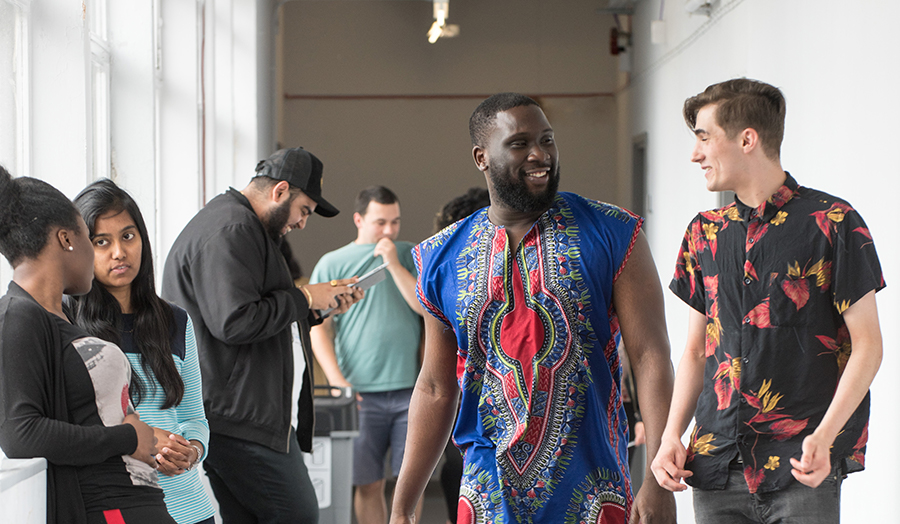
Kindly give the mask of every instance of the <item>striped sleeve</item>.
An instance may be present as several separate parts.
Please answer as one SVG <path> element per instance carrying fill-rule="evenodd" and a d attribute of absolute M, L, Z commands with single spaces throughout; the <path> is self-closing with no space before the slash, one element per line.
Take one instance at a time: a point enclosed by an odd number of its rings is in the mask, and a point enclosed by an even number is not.
<path fill-rule="evenodd" d="M 203 404 L 201 375 L 192 320 L 188 316 L 185 334 L 185 358 L 180 370 L 185 389 L 182 401 L 176 408 L 176 414 L 179 433 L 189 440 L 196 440 L 202 443 L 204 450 L 204 458 L 207 453 L 209 438 L 209 426 L 205 414 Z"/>

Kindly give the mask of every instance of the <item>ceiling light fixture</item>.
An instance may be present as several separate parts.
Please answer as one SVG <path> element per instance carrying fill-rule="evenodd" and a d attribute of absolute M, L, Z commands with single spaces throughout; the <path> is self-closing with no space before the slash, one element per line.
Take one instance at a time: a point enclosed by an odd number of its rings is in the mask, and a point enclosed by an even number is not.
<path fill-rule="evenodd" d="M 427 34 L 429 43 L 435 43 L 441 37 L 456 37 L 459 33 L 459 26 L 455 24 L 446 24 L 446 20 L 449 12 L 449 0 L 446 1 L 434 0 L 433 5 L 434 21 Z"/>

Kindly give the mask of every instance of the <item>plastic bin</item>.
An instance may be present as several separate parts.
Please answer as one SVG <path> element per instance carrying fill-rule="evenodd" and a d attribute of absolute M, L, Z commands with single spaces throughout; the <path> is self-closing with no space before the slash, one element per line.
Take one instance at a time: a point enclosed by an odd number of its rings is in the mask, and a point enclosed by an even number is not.
<path fill-rule="evenodd" d="M 320 513 L 319 524 L 350 524 L 352 517 L 352 484 L 353 440 L 358 434 L 358 413 L 354 391 L 350 388 L 343 388 L 328 386 L 316 386 L 314 391 L 316 423 L 314 433 L 312 453 L 304 456 L 311 480 L 316 491 Z"/>

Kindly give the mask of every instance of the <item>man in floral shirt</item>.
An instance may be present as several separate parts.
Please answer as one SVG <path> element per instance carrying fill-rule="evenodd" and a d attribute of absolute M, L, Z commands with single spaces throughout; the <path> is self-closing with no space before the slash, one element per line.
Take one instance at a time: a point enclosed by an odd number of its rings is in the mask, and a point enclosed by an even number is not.
<path fill-rule="evenodd" d="M 719 209 L 699 213 L 689 225 L 680 250 L 670 289 L 691 307 L 686 348 L 678 369 L 669 419 L 652 470 L 661 486 L 677 492 L 692 485 L 697 523 L 782 522 L 839 522 L 840 482 L 847 473 L 863 469 L 869 410 L 869 387 L 882 359 L 882 344 L 874 293 L 885 286 L 871 234 L 861 216 L 844 200 L 800 185 L 779 164 L 785 112 L 784 97 L 777 88 L 757 81 L 738 79 L 716 84 L 684 102 L 684 118 L 697 137 L 691 160 L 702 166 L 709 191 L 735 191 L 735 202 Z M 693 415 L 697 418 L 687 450 L 680 440 Z"/>

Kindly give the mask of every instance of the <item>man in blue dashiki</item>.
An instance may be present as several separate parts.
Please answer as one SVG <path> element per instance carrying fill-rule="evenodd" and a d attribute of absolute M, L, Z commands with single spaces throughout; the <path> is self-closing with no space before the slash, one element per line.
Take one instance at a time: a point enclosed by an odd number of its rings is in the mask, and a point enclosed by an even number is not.
<path fill-rule="evenodd" d="M 559 180 L 558 154 L 552 129 L 536 101 L 512 92 L 485 99 L 469 120 L 475 164 L 485 173 L 492 206 L 452 225 L 416 247 L 414 253 L 419 270 L 418 295 L 426 310 L 426 356 L 411 404 L 407 449 L 394 497 L 392 523 L 412 522 L 414 506 L 433 470 L 452 425 L 458 395 L 463 392 L 453 440 L 464 454 L 464 471 L 459 500 L 458 523 L 580 523 L 675 522 L 674 497 L 651 482 L 633 498 L 627 459 L 628 430 L 621 397 L 621 372 L 616 346 L 621 336 L 634 365 L 644 413 L 650 458 L 656 452 L 668 409 L 673 381 L 660 284 L 646 240 L 640 230 L 642 220 L 621 208 L 557 191 Z"/>

